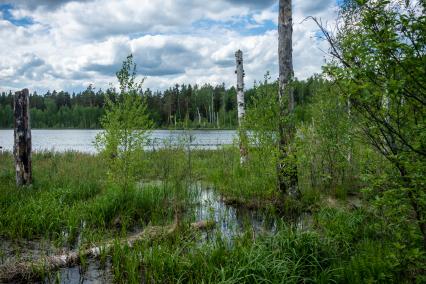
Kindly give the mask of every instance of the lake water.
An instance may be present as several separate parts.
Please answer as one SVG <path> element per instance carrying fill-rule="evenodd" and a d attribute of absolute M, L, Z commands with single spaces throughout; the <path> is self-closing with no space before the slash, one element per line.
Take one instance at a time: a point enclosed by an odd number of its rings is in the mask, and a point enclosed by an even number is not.
<path fill-rule="evenodd" d="M 236 137 L 236 131 L 232 130 L 153 130 L 149 136 L 147 143 L 146 149 L 149 150 L 161 148 L 167 145 L 183 144 L 192 148 L 203 149 L 215 149 L 222 145 L 231 145 Z M 73 151 L 88 153 L 96 153 L 97 151 L 93 143 L 97 134 L 103 130 L 48 130 L 36 129 L 32 131 L 32 145 L 33 151 L 54 151 L 58 152 Z M 13 151 L 13 130 L 0 130 L 0 145 L 3 151 Z"/>

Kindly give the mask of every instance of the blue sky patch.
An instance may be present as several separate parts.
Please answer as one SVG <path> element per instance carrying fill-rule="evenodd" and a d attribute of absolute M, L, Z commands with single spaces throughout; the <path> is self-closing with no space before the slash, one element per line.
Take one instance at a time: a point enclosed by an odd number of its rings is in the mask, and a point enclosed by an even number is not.
<path fill-rule="evenodd" d="M 257 23 L 250 17 L 245 17 L 243 18 L 238 18 L 234 20 L 228 21 L 217 21 L 206 19 L 196 21 L 192 25 L 195 30 L 208 30 L 214 27 L 225 28 L 223 29 L 231 30 L 237 32 L 242 35 L 248 36 L 257 35 L 263 35 L 266 31 L 278 29 L 276 25 L 273 21 L 266 21 L 262 23 Z"/>
<path fill-rule="evenodd" d="M 16 26 L 29 26 L 33 24 L 34 24 L 34 22 L 31 18 L 27 17 L 17 19 L 12 15 L 11 11 L 13 8 L 14 7 L 10 4 L 0 4 L 0 8 L 1 16 L 4 20 L 8 21 L 11 23 Z"/>

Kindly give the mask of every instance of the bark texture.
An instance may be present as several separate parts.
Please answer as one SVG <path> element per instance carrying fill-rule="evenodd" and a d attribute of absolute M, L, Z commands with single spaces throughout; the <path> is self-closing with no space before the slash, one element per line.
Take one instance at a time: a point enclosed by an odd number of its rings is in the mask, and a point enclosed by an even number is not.
<path fill-rule="evenodd" d="M 245 163 L 247 159 L 247 154 L 248 154 L 247 150 L 245 146 L 246 136 L 245 132 L 243 129 L 243 123 L 245 115 L 245 110 L 244 87 L 244 79 L 245 73 L 244 75 L 243 60 L 243 54 L 241 50 L 239 50 L 235 53 L 236 61 L 236 69 L 235 73 L 237 74 L 237 108 L 238 112 L 239 132 L 240 159 L 241 163 Z"/>
<path fill-rule="evenodd" d="M 31 129 L 30 124 L 29 101 L 29 93 L 28 89 L 24 89 L 15 93 L 14 102 L 14 155 L 16 174 L 16 182 L 17 186 L 30 185 L 32 181 L 31 150 Z"/>
<path fill-rule="evenodd" d="M 286 160 L 288 164 L 289 143 L 294 131 L 292 123 L 285 119 L 293 112 L 295 104 L 293 91 L 291 87 L 291 83 L 294 75 L 293 69 L 292 50 L 292 0 L 279 0 L 279 17 L 278 25 L 279 43 L 278 47 L 279 61 L 279 102 L 280 108 L 279 131 L 279 144 L 280 158 L 277 166 L 278 176 L 278 184 L 279 190 L 285 194 L 297 194 L 297 169 L 295 163 L 286 165 Z"/>

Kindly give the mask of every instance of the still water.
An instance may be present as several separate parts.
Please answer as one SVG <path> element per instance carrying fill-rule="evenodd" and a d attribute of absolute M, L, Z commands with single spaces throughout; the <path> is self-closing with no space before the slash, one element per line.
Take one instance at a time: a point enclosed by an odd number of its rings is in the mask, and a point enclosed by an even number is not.
<path fill-rule="evenodd" d="M 149 136 L 146 147 L 147 150 L 161 148 L 167 145 L 173 145 L 180 144 L 200 149 L 215 149 L 222 145 L 228 145 L 232 144 L 236 136 L 236 131 L 232 130 L 152 130 Z M 103 130 L 47 130 L 37 129 L 32 131 L 32 143 L 33 151 L 54 151 L 58 152 L 75 151 L 93 154 L 97 152 L 96 148 L 93 143 L 97 134 Z M 0 130 L 0 145 L 3 151 L 13 151 L 13 130 Z"/>
<path fill-rule="evenodd" d="M 217 194 L 212 186 L 199 182 L 189 185 L 189 187 L 194 199 L 188 203 L 183 217 L 184 222 L 211 221 L 215 224 L 210 230 L 200 231 L 202 237 L 198 240 L 200 245 L 206 242 L 218 240 L 232 246 L 234 238 L 244 233 L 249 229 L 253 233 L 253 237 L 259 234 L 275 234 L 277 227 L 278 215 L 270 215 L 260 210 L 249 210 L 243 207 L 238 208 L 226 204 L 219 194 Z M 96 259 L 88 259 L 84 269 L 80 266 L 63 267 L 52 274 L 47 274 L 43 282 L 47 284 L 54 283 L 68 284 L 77 283 L 87 283 L 96 284 L 113 282 L 113 276 L 112 261 L 110 256 L 108 256 L 105 265 L 101 265 L 100 261 Z M 31 261 L 35 261 L 46 255 L 56 255 L 70 248 L 54 248 L 51 243 L 40 241 L 30 241 L 6 240 L 0 238 L 0 256 L 0 266 L 24 260 Z M 151 185 L 163 186 L 161 181 L 141 182 L 141 191 L 144 185 Z M 78 238 L 82 237 L 80 234 Z"/>

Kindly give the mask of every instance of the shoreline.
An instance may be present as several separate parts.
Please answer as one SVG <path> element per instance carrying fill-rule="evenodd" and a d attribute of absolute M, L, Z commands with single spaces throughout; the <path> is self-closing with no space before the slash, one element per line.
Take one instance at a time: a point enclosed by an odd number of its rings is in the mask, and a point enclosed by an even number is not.
<path fill-rule="evenodd" d="M 237 129 L 225 128 L 154 128 L 156 129 L 147 130 L 150 131 L 164 130 L 169 131 L 186 131 L 184 130 L 191 131 L 199 130 L 204 131 L 237 131 Z M 105 129 L 99 128 L 33 128 L 30 130 L 103 130 Z M 0 130 L 15 130 L 12 128 L 0 128 Z"/>

